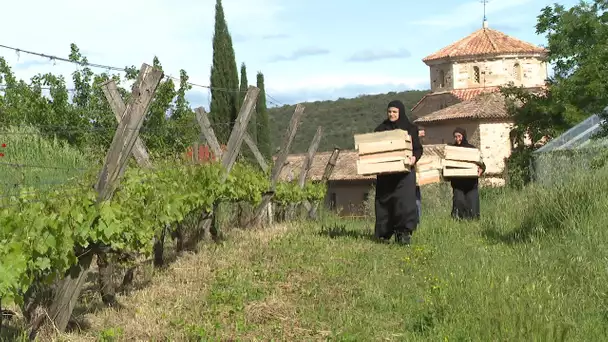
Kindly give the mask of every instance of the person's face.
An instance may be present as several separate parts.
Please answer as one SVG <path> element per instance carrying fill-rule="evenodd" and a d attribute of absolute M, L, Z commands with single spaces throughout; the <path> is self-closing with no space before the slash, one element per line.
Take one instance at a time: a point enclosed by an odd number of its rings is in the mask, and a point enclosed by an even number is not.
<path fill-rule="evenodd" d="M 399 118 L 399 109 L 395 107 L 389 107 L 387 111 L 388 119 L 392 122 L 394 122 L 398 120 Z"/>
<path fill-rule="evenodd" d="M 456 144 L 461 144 L 463 139 L 463 135 L 460 133 L 454 133 L 454 140 Z"/>

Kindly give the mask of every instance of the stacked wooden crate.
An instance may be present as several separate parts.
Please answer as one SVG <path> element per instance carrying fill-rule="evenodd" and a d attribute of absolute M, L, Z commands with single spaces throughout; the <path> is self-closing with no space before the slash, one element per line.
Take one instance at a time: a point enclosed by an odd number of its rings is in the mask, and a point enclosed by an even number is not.
<path fill-rule="evenodd" d="M 440 157 L 435 155 L 427 155 L 429 156 L 423 154 L 421 158 L 416 164 L 415 168 L 416 174 L 417 185 L 420 186 L 437 183 L 441 181 L 442 177 L 441 178 L 442 161 Z"/>
<path fill-rule="evenodd" d="M 411 166 L 412 147 L 411 138 L 407 131 L 398 129 L 387 131 L 354 135 L 355 147 L 358 153 L 357 170 L 358 175 L 373 175 L 391 173 L 410 172 Z"/>
<path fill-rule="evenodd" d="M 478 177 L 478 163 L 481 162 L 481 154 L 479 149 L 454 146 L 448 146 L 445 146 L 443 165 L 443 177 Z"/>

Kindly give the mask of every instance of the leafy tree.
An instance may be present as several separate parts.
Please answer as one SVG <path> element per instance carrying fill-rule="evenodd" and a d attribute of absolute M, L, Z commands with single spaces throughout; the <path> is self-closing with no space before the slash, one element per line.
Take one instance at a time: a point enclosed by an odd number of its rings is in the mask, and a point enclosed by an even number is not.
<path fill-rule="evenodd" d="M 272 156 L 271 143 L 268 112 L 266 104 L 266 95 L 264 81 L 264 76 L 260 71 L 257 74 L 256 84 L 260 91 L 257 101 L 256 108 L 256 130 L 258 147 L 261 153 L 266 159 L 270 160 Z"/>
<path fill-rule="evenodd" d="M 602 112 L 608 102 L 608 80 L 605 76 L 608 72 L 608 16 L 606 12 L 608 5 L 607 0 L 594 0 L 592 1 L 583 1 L 567 10 L 563 5 L 557 4 L 543 8 L 539 16 L 535 31 L 546 35 L 548 41 L 549 55 L 549 61 L 555 64 L 555 73 L 552 89 L 553 95 L 557 101 L 562 101 L 578 110 L 571 110 L 566 112 L 566 119 L 571 122 L 579 122 L 589 114 Z M 608 134 L 608 129 L 604 128 L 604 135 Z M 602 114 L 606 119 L 607 113 Z"/>
<path fill-rule="evenodd" d="M 239 87 L 238 71 L 231 36 L 228 29 L 221 0 L 217 0 L 215 8 L 215 30 L 213 38 L 213 61 L 210 78 L 211 91 L 210 116 L 215 124 L 214 130 L 221 143 L 226 143 L 228 139 L 230 131 L 238 113 L 238 92 L 236 91 Z"/>

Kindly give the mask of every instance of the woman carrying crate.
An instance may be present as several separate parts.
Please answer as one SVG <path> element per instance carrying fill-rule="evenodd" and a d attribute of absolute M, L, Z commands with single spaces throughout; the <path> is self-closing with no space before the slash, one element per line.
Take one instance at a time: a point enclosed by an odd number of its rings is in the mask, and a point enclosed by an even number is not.
<path fill-rule="evenodd" d="M 407 172 L 377 175 L 375 203 L 375 236 L 382 241 L 387 241 L 395 234 L 395 241 L 400 244 L 410 244 L 412 234 L 416 229 L 419 221 L 416 191 L 416 173 L 413 168 L 415 164 L 421 157 L 423 153 L 423 148 L 419 138 L 418 127 L 410 122 L 406 115 L 405 106 L 400 100 L 390 101 L 387 107 L 387 118 L 373 131 L 378 132 L 399 129 L 407 131 L 411 138 L 412 144 L 411 170 Z"/>
<path fill-rule="evenodd" d="M 479 219 L 480 215 L 480 204 L 478 186 L 478 178 L 474 177 L 453 177 L 450 181 L 453 192 L 452 217 L 458 219 Z M 449 145 L 468 148 L 477 148 L 468 142 L 466 131 L 458 126 L 453 132 L 454 139 L 454 143 Z M 478 176 L 481 176 L 485 171 L 486 167 L 482 160 L 478 164 Z"/>

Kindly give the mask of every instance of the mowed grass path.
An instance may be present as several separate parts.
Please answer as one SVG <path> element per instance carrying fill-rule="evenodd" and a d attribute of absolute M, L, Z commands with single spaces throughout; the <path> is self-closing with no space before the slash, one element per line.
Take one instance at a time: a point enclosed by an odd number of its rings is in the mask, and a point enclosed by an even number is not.
<path fill-rule="evenodd" d="M 258 231 L 231 231 L 227 242 L 220 246 L 206 245 L 200 253 L 182 258 L 154 277 L 150 285 L 120 300 L 126 307 L 118 311 L 104 310 L 85 316 L 91 328 L 64 336 L 73 341 L 115 336 L 116 340 L 172 341 L 221 340 L 309 340 L 364 341 L 541 340 L 600 341 L 608 334 L 607 269 L 608 252 L 606 223 L 608 218 L 608 180 L 605 171 L 590 178 L 578 178 L 571 184 L 550 189 L 530 188 L 520 192 L 484 192 L 482 221 L 474 223 L 457 223 L 448 218 L 449 197 L 441 204 L 433 204 L 427 193 L 423 222 L 409 247 L 379 244 L 370 240 L 372 223 L 325 218 L 321 222 L 281 225 Z"/>

